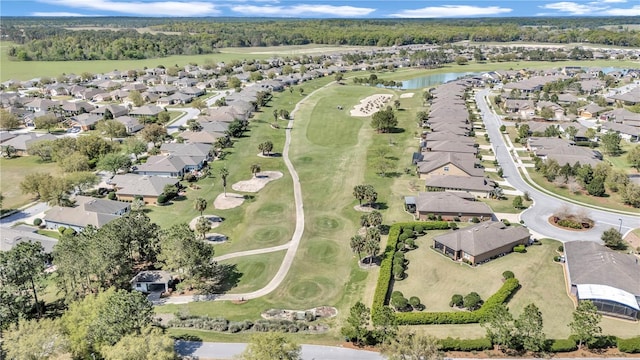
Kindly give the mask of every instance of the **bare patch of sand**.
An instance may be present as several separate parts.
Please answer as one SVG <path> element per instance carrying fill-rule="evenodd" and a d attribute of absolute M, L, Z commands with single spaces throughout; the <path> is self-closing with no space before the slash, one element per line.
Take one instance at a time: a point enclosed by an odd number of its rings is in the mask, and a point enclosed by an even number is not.
<path fill-rule="evenodd" d="M 202 217 L 206 218 L 209 222 L 212 229 L 218 227 L 222 222 L 222 218 L 216 215 L 203 215 Z M 197 222 L 200 217 L 201 216 L 199 216 L 195 218 L 189 223 L 189 227 L 193 230 L 195 230 L 195 227 Z"/>
<path fill-rule="evenodd" d="M 283 175 L 281 172 L 275 171 L 264 171 L 256 174 L 256 176 L 249 180 L 240 181 L 232 185 L 232 189 L 238 191 L 254 193 L 257 192 L 266 186 L 266 184 L 274 180 L 280 179 Z"/>
<path fill-rule="evenodd" d="M 372 212 L 376 209 L 372 208 L 374 207 L 368 206 L 357 205 L 353 207 L 356 211 L 365 212 L 367 213 Z"/>
<path fill-rule="evenodd" d="M 404 93 L 400 95 L 400 98 L 411 98 L 416 94 L 412 93 Z"/>
<path fill-rule="evenodd" d="M 217 209 L 229 209 L 237 207 L 241 205 L 244 201 L 244 196 L 239 194 L 233 193 L 226 193 L 228 194 L 220 193 L 214 201 L 214 207 Z"/>
<path fill-rule="evenodd" d="M 356 117 L 364 117 L 369 116 L 373 114 L 383 108 L 385 103 L 389 101 L 392 97 L 392 95 L 386 94 L 375 94 L 363 99 L 362 99 L 358 105 L 354 106 L 354 108 L 350 111 L 350 115 Z"/>

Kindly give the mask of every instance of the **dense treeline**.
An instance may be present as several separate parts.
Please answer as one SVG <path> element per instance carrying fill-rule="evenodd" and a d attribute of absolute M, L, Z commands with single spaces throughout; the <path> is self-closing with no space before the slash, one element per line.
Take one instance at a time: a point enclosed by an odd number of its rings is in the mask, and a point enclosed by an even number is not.
<path fill-rule="evenodd" d="M 57 23 L 55 19 L 44 20 L 49 26 L 38 25 L 22 18 L 6 18 L 0 29 L 4 37 L 24 46 L 10 48 L 9 55 L 18 60 L 57 60 L 138 59 L 180 55 L 206 54 L 215 52 L 216 48 L 227 47 L 249 47 L 315 44 L 372 46 L 385 46 L 419 44 L 445 44 L 463 40 L 499 42 L 523 41 L 528 42 L 573 43 L 580 42 L 621 46 L 640 47 L 640 32 L 627 29 L 619 23 L 620 19 L 591 19 L 582 22 L 577 19 L 514 19 L 410 20 L 283 20 L 262 19 L 258 21 L 231 19 L 159 19 L 147 20 L 140 22 L 162 33 L 141 33 L 134 29 L 118 29 L 126 26 L 141 27 L 129 19 L 111 18 L 111 22 L 93 18 L 81 20 L 62 19 Z M 62 27 L 72 25 L 78 27 L 82 25 L 89 26 L 108 25 L 112 29 L 72 30 Z M 609 29 L 601 27 L 605 23 L 611 25 Z M 633 22 L 638 19 L 624 19 Z"/>

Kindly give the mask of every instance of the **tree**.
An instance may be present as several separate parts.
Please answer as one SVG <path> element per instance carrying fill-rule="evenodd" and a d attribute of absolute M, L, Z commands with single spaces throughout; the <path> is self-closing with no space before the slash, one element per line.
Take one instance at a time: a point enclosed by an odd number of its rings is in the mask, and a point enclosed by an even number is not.
<path fill-rule="evenodd" d="M 383 354 L 389 357 L 390 360 L 411 360 L 415 359 L 428 360 L 440 360 L 445 358 L 440 350 L 440 343 L 436 338 L 429 335 L 420 335 L 407 330 L 403 330 L 387 345 L 383 349 Z"/>
<path fill-rule="evenodd" d="M 16 150 L 15 147 L 11 145 L 4 145 L 0 146 L 0 156 L 7 158 L 13 158 L 17 152 L 17 148 Z"/>
<path fill-rule="evenodd" d="M 352 237 L 351 236 L 350 244 L 351 250 L 357 254 L 359 263 L 362 259 L 361 254 L 365 247 L 365 238 L 358 234 L 357 234 Z"/>
<path fill-rule="evenodd" d="M 394 107 L 396 110 L 400 108 L 401 104 L 400 100 L 399 99 L 395 99 L 397 100 L 394 100 Z"/>
<path fill-rule="evenodd" d="M 587 344 L 601 334 L 602 330 L 599 324 L 602 318 L 593 302 L 589 300 L 580 300 L 578 305 L 573 314 L 573 320 L 569 325 L 572 334 L 579 342 L 578 346 L 581 348 L 583 344 Z"/>
<path fill-rule="evenodd" d="M 529 137 L 530 132 L 530 128 L 528 124 L 523 124 L 518 127 L 518 137 L 521 139 L 525 139 Z"/>
<path fill-rule="evenodd" d="M 109 120 L 113 120 L 114 118 L 113 113 L 107 108 L 104 113 L 103 116 L 103 120 L 105 121 Z"/>
<path fill-rule="evenodd" d="M 505 125 L 501 125 L 499 129 L 501 133 L 502 131 L 502 133 L 506 132 L 506 127 Z"/>
<path fill-rule="evenodd" d="M 194 209 L 199 212 L 201 217 L 203 212 L 207 207 L 207 202 L 204 198 L 198 197 L 194 202 Z"/>
<path fill-rule="evenodd" d="M 131 166 L 131 162 L 128 156 L 123 154 L 112 153 L 108 153 L 101 157 L 97 163 L 97 167 L 102 170 L 111 171 L 115 175 L 119 170 L 123 169 L 127 169 Z"/>
<path fill-rule="evenodd" d="M 523 208 L 523 201 L 522 197 L 518 195 L 513 200 L 513 206 L 515 209 L 519 209 Z"/>
<path fill-rule="evenodd" d="M 506 307 L 502 304 L 501 304 L 492 308 L 487 316 L 486 320 L 482 322 L 482 326 L 486 328 L 487 336 L 494 344 L 498 345 L 498 349 L 511 348 L 513 345 L 515 328 L 513 322 L 513 318 Z"/>
<path fill-rule="evenodd" d="M 211 229 L 211 225 L 209 221 L 206 217 L 199 217 L 195 225 L 195 230 L 201 239 L 205 239 L 206 235 L 207 232 Z"/>
<path fill-rule="evenodd" d="M 578 132 L 578 130 L 576 127 L 572 126 L 568 126 L 565 130 L 565 132 L 568 136 L 570 140 L 573 140 Z"/>
<path fill-rule="evenodd" d="M 141 140 L 135 137 L 129 137 L 124 141 L 122 149 L 127 154 L 133 154 L 137 160 L 138 156 L 143 153 L 147 150 L 147 144 Z"/>
<path fill-rule="evenodd" d="M 515 322 L 515 328 L 518 340 L 522 342 L 522 346 L 524 350 L 533 352 L 535 353 L 543 351 L 545 348 L 546 338 L 544 332 L 542 314 L 535 304 L 531 303 L 525 307 L 523 311 Z"/>
<path fill-rule="evenodd" d="M 136 90 L 132 90 L 129 94 L 128 96 L 131 101 L 135 107 L 139 107 L 143 105 L 144 104 L 144 100 L 142 97 L 140 92 Z"/>
<path fill-rule="evenodd" d="M 224 196 L 226 197 L 226 193 L 227 179 L 229 172 L 226 167 L 222 167 L 224 168 L 221 168 L 219 174 L 222 180 L 222 183 L 224 192 Z"/>
<path fill-rule="evenodd" d="M 351 341 L 357 344 L 363 344 L 366 340 L 369 334 L 369 332 L 366 326 L 369 322 L 370 316 L 370 309 L 365 306 L 362 302 L 358 301 L 350 308 L 349 316 L 346 321 L 346 325 L 341 330 L 341 334 Z"/>
<path fill-rule="evenodd" d="M 241 86 L 241 82 L 237 77 L 233 76 L 229 78 L 228 79 L 228 87 L 234 89 L 234 88 L 238 88 Z"/>
<path fill-rule="evenodd" d="M 380 249 L 380 232 L 378 228 L 374 227 L 369 227 L 371 228 L 367 228 L 365 239 L 364 251 L 368 254 L 370 259 L 369 264 L 373 264 L 375 257 Z"/>
<path fill-rule="evenodd" d="M 470 293 L 464 297 L 463 304 L 464 307 L 470 310 L 474 310 L 478 308 L 481 305 L 482 301 L 480 296 L 476 292 L 472 292 Z"/>
<path fill-rule="evenodd" d="M 389 342 L 393 340 L 397 334 L 398 328 L 398 322 L 393 309 L 388 306 L 383 306 L 380 311 L 377 311 L 371 321 L 375 324 L 375 328 L 372 333 L 373 338 L 379 343 L 384 344 Z"/>
<path fill-rule="evenodd" d="M 378 111 L 373 115 L 371 125 L 377 132 L 381 132 L 385 133 L 390 131 L 397 126 L 398 122 L 396 115 L 391 107 L 387 107 L 386 109 Z"/>
<path fill-rule="evenodd" d="M 153 308 L 151 303 L 147 299 L 145 295 L 137 291 L 118 290 L 109 295 L 106 300 L 105 305 L 98 310 L 98 321 L 94 322 L 92 330 L 95 342 L 104 345 L 114 345 L 127 334 L 134 334 L 140 336 L 142 329 L 150 325 L 153 315 Z"/>
<path fill-rule="evenodd" d="M 35 126 L 39 129 L 46 129 L 49 134 L 51 129 L 51 128 L 55 127 L 59 122 L 59 120 L 55 115 L 51 114 L 46 114 L 35 118 L 34 121 Z"/>
<path fill-rule="evenodd" d="M 599 176 L 593 178 L 589 184 L 587 184 L 586 189 L 589 194 L 593 196 L 601 197 L 605 195 L 606 192 L 605 187 L 605 182 L 603 177 Z"/>
<path fill-rule="evenodd" d="M 636 208 L 640 207 L 640 185 L 634 183 L 630 183 L 625 186 L 624 191 L 621 191 L 621 195 L 624 203 L 632 206 Z"/>
<path fill-rule="evenodd" d="M 166 111 L 161 112 L 157 115 L 157 119 L 160 124 L 165 124 L 170 121 L 171 117 L 171 116 L 169 112 L 165 110 Z"/>
<path fill-rule="evenodd" d="M 195 98 L 191 103 L 191 106 L 196 109 L 200 111 L 202 113 L 203 110 L 207 108 L 207 104 L 206 103 L 203 99 L 199 98 Z"/>
<path fill-rule="evenodd" d="M 343 80 L 344 75 L 341 73 L 339 72 L 335 74 L 335 81 L 339 83 Z"/>
<path fill-rule="evenodd" d="M 622 169 L 612 169 L 607 177 L 605 182 L 607 187 L 613 192 L 617 192 L 625 189 L 629 182 L 629 177 L 626 172 Z"/>
<path fill-rule="evenodd" d="M 383 220 L 382 215 L 379 211 L 375 210 L 373 211 L 367 215 L 368 225 L 377 227 L 381 225 Z"/>
<path fill-rule="evenodd" d="M 635 168 L 637 172 L 640 172 L 640 145 L 635 145 L 637 146 L 632 147 L 630 151 L 627 154 L 627 160 L 629 163 L 631 167 Z"/>
<path fill-rule="evenodd" d="M 287 338 L 284 334 L 275 332 L 267 332 L 265 333 L 253 335 L 246 349 L 240 357 L 244 360 L 263 360 L 270 359 L 293 360 L 301 360 L 301 347 L 293 341 Z"/>
<path fill-rule="evenodd" d="M 20 119 L 13 114 L 4 109 L 0 109 L 0 129 L 3 130 L 9 130 L 20 127 L 21 123 Z"/>
<path fill-rule="evenodd" d="M 353 196 L 359 201 L 359 205 L 362 205 L 362 200 L 366 199 L 365 198 L 366 189 L 367 185 L 356 185 L 353 190 Z"/>
<path fill-rule="evenodd" d="M 3 334 L 4 339 L 3 346 L 6 350 L 8 359 L 18 359 L 41 360 L 56 358 L 67 358 L 67 342 L 63 334 L 58 320 L 46 319 L 28 321 L 22 318 L 19 323 L 10 328 L 7 332 Z"/>
<path fill-rule="evenodd" d="M 41 198 L 42 194 L 43 184 L 45 184 L 52 181 L 53 177 L 47 173 L 42 173 L 36 172 L 36 173 L 25 174 L 23 181 L 20 184 L 20 188 L 23 194 L 33 194 L 37 198 Z"/>
<path fill-rule="evenodd" d="M 464 56 L 457 56 L 455 59 L 456 64 L 459 65 L 466 65 L 468 63 L 468 59 Z"/>
<path fill-rule="evenodd" d="M 365 185 L 364 194 L 364 198 L 368 205 L 372 207 L 373 207 L 377 199 L 377 193 L 372 185 Z"/>
<path fill-rule="evenodd" d="M 450 306 L 453 307 L 453 306 L 462 307 L 463 305 L 463 296 L 459 294 L 454 294 L 450 302 Z"/>
<path fill-rule="evenodd" d="M 108 141 L 102 137 L 96 134 L 87 135 L 81 136 L 75 139 L 75 151 L 76 151 L 88 157 L 92 161 L 97 160 L 101 156 L 114 151 L 116 144 Z M 61 149 L 56 151 L 56 153 L 60 152 L 69 153 Z M 56 143 L 60 140 L 59 138 Z M 70 139 L 74 138 L 67 138 Z"/>
<path fill-rule="evenodd" d="M 165 128 L 158 124 L 151 124 L 146 126 L 145 126 L 143 130 L 141 131 L 141 135 L 145 141 L 152 142 L 157 145 L 163 139 L 167 136 L 167 132 Z"/>
<path fill-rule="evenodd" d="M 261 166 L 258 164 L 252 164 L 250 167 L 251 172 L 254 179 L 261 170 Z"/>
<path fill-rule="evenodd" d="M 610 131 L 605 134 L 601 136 L 600 140 L 602 144 L 604 152 L 609 155 L 616 156 L 620 154 L 621 150 L 620 144 L 621 138 L 617 132 Z"/>
<path fill-rule="evenodd" d="M 115 138 L 123 137 L 127 136 L 127 130 L 124 124 L 118 121 L 112 120 L 100 120 L 96 125 L 96 129 L 101 133 L 107 136 L 112 142 L 114 137 Z"/>
<path fill-rule="evenodd" d="M 619 231 L 612 227 L 602 233 L 601 239 L 607 247 L 618 250 L 626 250 L 627 246 L 622 237 L 622 235 Z"/>
<path fill-rule="evenodd" d="M 555 114 L 551 108 L 547 107 L 543 107 L 540 111 L 540 116 L 545 119 L 553 119 L 555 116 Z"/>
<path fill-rule="evenodd" d="M 70 153 L 67 157 L 62 158 L 59 162 L 60 167 L 63 171 L 68 173 L 89 171 L 90 169 L 89 159 L 84 155 L 78 152 Z"/>
<path fill-rule="evenodd" d="M 268 141 L 263 142 L 258 145 L 258 149 L 262 152 L 262 155 L 266 155 L 270 154 L 273 149 L 273 144 L 270 140 L 266 140 Z"/>
<path fill-rule="evenodd" d="M 135 359 L 138 360 L 172 360 L 176 359 L 174 347 L 174 340 L 167 335 L 162 333 L 161 329 L 151 327 L 147 327 L 142 330 L 140 335 L 129 334 L 125 336 L 114 345 L 103 347 L 100 351 L 105 360 Z"/>

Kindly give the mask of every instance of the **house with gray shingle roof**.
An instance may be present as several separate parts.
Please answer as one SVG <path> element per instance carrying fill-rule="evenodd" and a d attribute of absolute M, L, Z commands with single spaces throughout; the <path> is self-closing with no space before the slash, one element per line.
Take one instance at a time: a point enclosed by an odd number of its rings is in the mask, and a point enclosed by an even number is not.
<path fill-rule="evenodd" d="M 527 228 L 519 226 L 506 226 L 502 221 L 492 221 L 452 231 L 446 234 L 434 237 L 434 241 L 433 246 L 435 250 L 439 251 L 457 261 L 463 261 L 475 265 L 479 264 L 511 252 L 516 245 L 528 245 L 530 238 L 530 234 Z"/>
<path fill-rule="evenodd" d="M 160 196 L 163 192 L 166 185 L 176 185 L 179 183 L 179 179 L 174 178 L 155 176 L 149 176 L 133 174 L 123 174 L 119 175 L 115 175 L 109 182 L 116 189 L 116 195 L 119 200 L 132 201 L 137 197 L 141 197 L 146 204 L 156 204 L 158 196 Z"/>
<path fill-rule="evenodd" d="M 421 179 L 428 179 L 433 176 L 444 176 L 448 175 L 461 176 L 484 176 L 484 169 L 476 167 L 477 159 L 474 154 L 466 153 L 446 153 L 431 152 L 429 153 L 423 153 L 422 161 L 417 163 L 417 171 Z"/>
<path fill-rule="evenodd" d="M 467 193 L 476 197 L 480 197 L 487 198 L 497 185 L 495 182 L 487 178 L 478 176 L 469 177 L 448 175 L 444 176 L 435 175 L 425 181 L 425 187 L 427 191 L 437 191 L 460 192 Z"/>
<path fill-rule="evenodd" d="M 76 206 L 72 207 L 67 207 L 55 206 L 45 213 L 44 220 L 45 220 L 47 229 L 54 230 L 61 226 L 68 228 L 72 228 L 76 231 L 79 232 L 89 225 L 99 228 L 127 213 L 130 209 L 130 204 L 125 202 L 112 200 L 95 198 L 83 196 L 78 196 L 75 198 Z"/>
<path fill-rule="evenodd" d="M 34 228 L 30 231 L 24 230 L 25 227 L 18 227 L 16 228 L 2 228 L 0 235 L 0 251 L 9 251 L 15 246 L 22 242 L 37 243 L 41 244 L 45 253 L 49 254 L 53 252 L 53 247 L 58 243 L 57 239 L 36 233 L 36 229 Z"/>
<path fill-rule="evenodd" d="M 453 221 L 455 217 L 463 221 L 467 221 L 475 217 L 481 220 L 492 220 L 493 212 L 487 204 L 479 201 L 474 201 L 475 197 L 469 194 L 463 193 L 439 191 L 441 192 L 421 192 L 415 199 L 415 217 L 421 220 L 427 220 L 430 215 L 440 215 L 444 221 Z"/>

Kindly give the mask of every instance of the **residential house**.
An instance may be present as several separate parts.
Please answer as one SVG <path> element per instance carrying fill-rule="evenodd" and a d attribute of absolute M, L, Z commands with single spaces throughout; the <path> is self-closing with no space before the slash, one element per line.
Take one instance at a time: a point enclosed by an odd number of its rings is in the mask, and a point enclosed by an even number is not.
<path fill-rule="evenodd" d="M 98 121 L 103 120 L 103 117 L 95 114 L 85 113 L 75 116 L 70 119 L 71 126 L 76 126 L 80 128 L 84 131 L 87 131 L 93 129 Z"/>
<path fill-rule="evenodd" d="M 149 175 L 169 177 L 180 177 L 187 172 L 200 170 L 206 163 L 206 158 L 198 156 L 187 156 L 165 155 L 155 155 L 148 158 L 146 163 L 140 165 L 133 171 L 136 173 L 142 175 Z"/>
<path fill-rule="evenodd" d="M 448 175 L 469 177 L 474 176 L 484 176 L 484 170 L 476 166 L 477 162 L 475 155 L 467 153 L 443 153 L 433 152 L 431 153 L 424 153 L 421 161 L 417 163 L 417 171 L 420 178 L 425 180 L 435 176 L 444 176 Z"/>
<path fill-rule="evenodd" d="M 604 122 L 602 125 L 603 132 L 612 131 L 618 133 L 622 139 L 631 142 L 636 142 L 640 140 L 640 127 L 631 126 L 622 123 L 610 122 Z"/>
<path fill-rule="evenodd" d="M 565 272 L 571 294 L 575 296 L 578 301 L 592 301 L 600 313 L 611 316 L 637 321 L 640 317 L 640 280 L 639 282 L 640 266 L 637 256 L 611 250 L 600 244 L 589 241 L 572 241 L 564 243 L 564 248 L 566 263 Z"/>
<path fill-rule="evenodd" d="M 466 193 L 478 197 L 486 198 L 490 196 L 492 191 L 497 187 L 496 183 L 488 178 L 477 176 L 470 177 L 466 176 L 457 176 L 449 175 L 441 176 L 435 175 L 426 180 L 425 187 L 427 191 L 437 191 L 460 192 Z"/>
<path fill-rule="evenodd" d="M 128 116 L 120 116 L 113 119 L 123 124 L 125 127 L 128 134 L 132 134 L 144 128 L 144 125 L 140 124 L 140 122 L 135 118 Z"/>
<path fill-rule="evenodd" d="M 131 282 L 133 291 L 134 290 L 146 293 L 151 293 L 156 292 L 163 293 L 168 291 L 173 280 L 172 276 L 169 272 L 162 270 L 148 270 L 146 271 L 142 271 L 132 278 Z"/>
<path fill-rule="evenodd" d="M 562 93 L 557 95 L 558 97 L 557 103 L 566 105 L 576 103 L 579 101 L 579 98 L 572 94 L 568 93 Z"/>
<path fill-rule="evenodd" d="M 61 106 L 62 110 L 66 113 L 67 116 L 72 116 L 90 112 L 96 108 L 95 106 L 87 102 L 83 101 L 64 101 Z"/>
<path fill-rule="evenodd" d="M 129 112 L 129 116 L 134 117 L 138 117 L 157 118 L 158 115 L 164 111 L 166 111 L 164 109 L 158 106 L 152 105 L 145 105 L 138 108 L 134 109 Z"/>
<path fill-rule="evenodd" d="M 55 140 L 58 138 L 56 136 L 49 134 L 39 135 L 35 133 L 29 132 L 30 133 L 20 134 L 12 138 L 7 140 L 2 143 L 3 146 L 12 146 L 16 151 L 16 155 L 21 156 L 28 155 L 28 150 L 31 145 L 37 142 L 42 141 L 51 140 Z"/>
<path fill-rule="evenodd" d="M 527 228 L 519 226 L 506 226 L 502 221 L 492 221 L 452 231 L 446 234 L 434 237 L 433 244 L 434 249 L 441 252 L 456 261 L 461 261 L 476 265 L 483 263 L 489 260 L 503 255 L 512 252 L 514 247 L 518 245 L 527 245 L 530 240 L 530 234 Z"/>
<path fill-rule="evenodd" d="M 565 120 L 566 118 L 564 114 L 564 108 L 558 104 L 548 101 L 538 101 L 536 104 L 536 110 L 539 112 L 544 109 L 546 108 L 551 110 L 553 114 L 553 117 L 546 120 Z"/>
<path fill-rule="evenodd" d="M 533 100 L 510 99 L 506 99 L 508 100 L 503 101 L 502 106 L 505 112 L 511 114 L 515 114 L 520 117 L 525 119 L 531 117 L 535 115 L 535 106 Z"/>
<path fill-rule="evenodd" d="M 113 118 L 126 115 L 128 114 L 128 110 L 126 107 L 118 105 L 111 104 L 105 106 L 99 107 L 91 111 L 92 114 L 94 114 L 105 117 L 104 116 L 107 111 L 111 113 Z"/>
<path fill-rule="evenodd" d="M 635 88 L 625 93 L 619 94 L 614 95 L 610 97 L 609 98 L 619 102 L 623 104 L 630 105 L 634 105 L 640 103 L 640 87 L 635 87 Z"/>
<path fill-rule="evenodd" d="M 457 218 L 463 221 L 470 221 L 473 217 L 483 221 L 492 219 L 493 213 L 490 207 L 486 204 L 479 201 L 475 201 L 474 195 L 458 192 L 422 192 L 412 199 L 415 205 L 415 217 L 420 220 L 427 220 L 430 215 L 441 216 L 444 221 L 452 221 Z"/>
<path fill-rule="evenodd" d="M 133 174 L 122 174 L 118 175 L 115 175 L 109 182 L 116 191 L 116 195 L 119 200 L 128 201 L 132 201 L 138 197 L 142 199 L 145 204 L 156 204 L 158 196 L 160 196 L 164 191 L 165 186 L 170 185 L 176 185 L 179 183 L 179 179 L 174 178 L 155 176 L 148 176 Z"/>
<path fill-rule="evenodd" d="M 9 228 L 3 228 L 0 232 L 0 251 L 8 251 L 20 243 L 26 242 L 31 243 L 40 243 L 42 246 L 46 254 L 51 254 L 53 251 L 53 247 L 58 243 L 57 239 L 39 234 L 35 232 L 36 228 L 29 228 L 22 226 L 23 227 Z"/>
<path fill-rule="evenodd" d="M 79 232 L 89 225 L 99 228 L 118 218 L 126 213 L 130 210 L 130 204 L 125 202 L 119 201 L 82 196 L 76 196 L 75 200 L 76 204 L 74 207 L 67 207 L 55 206 L 45 213 L 44 220 L 45 220 L 47 229 L 54 230 L 61 226 L 68 228 L 72 228 L 76 231 Z"/>
<path fill-rule="evenodd" d="M 573 165 L 578 162 L 583 165 L 588 164 L 594 166 L 602 161 L 602 154 L 599 152 L 586 147 L 576 146 L 573 142 L 559 138 L 531 137 L 527 139 L 527 146 L 528 150 L 533 152 L 534 154 L 542 159 L 553 159 L 557 161 L 560 166 L 567 164 Z"/>
<path fill-rule="evenodd" d="M 34 98 L 33 100 L 25 104 L 24 107 L 27 111 L 36 112 L 47 111 L 56 107 L 61 104 L 58 102 L 43 98 Z"/>
<path fill-rule="evenodd" d="M 445 140 L 440 141 L 426 141 L 422 150 L 423 153 L 433 152 L 460 153 L 467 153 L 475 155 L 478 153 L 478 147 L 473 143 L 468 143 Z"/>
<path fill-rule="evenodd" d="M 593 103 L 589 104 L 589 105 L 582 107 L 578 109 L 578 115 L 585 118 L 589 119 L 590 118 L 597 118 L 599 114 L 607 110 L 607 109 Z"/>

